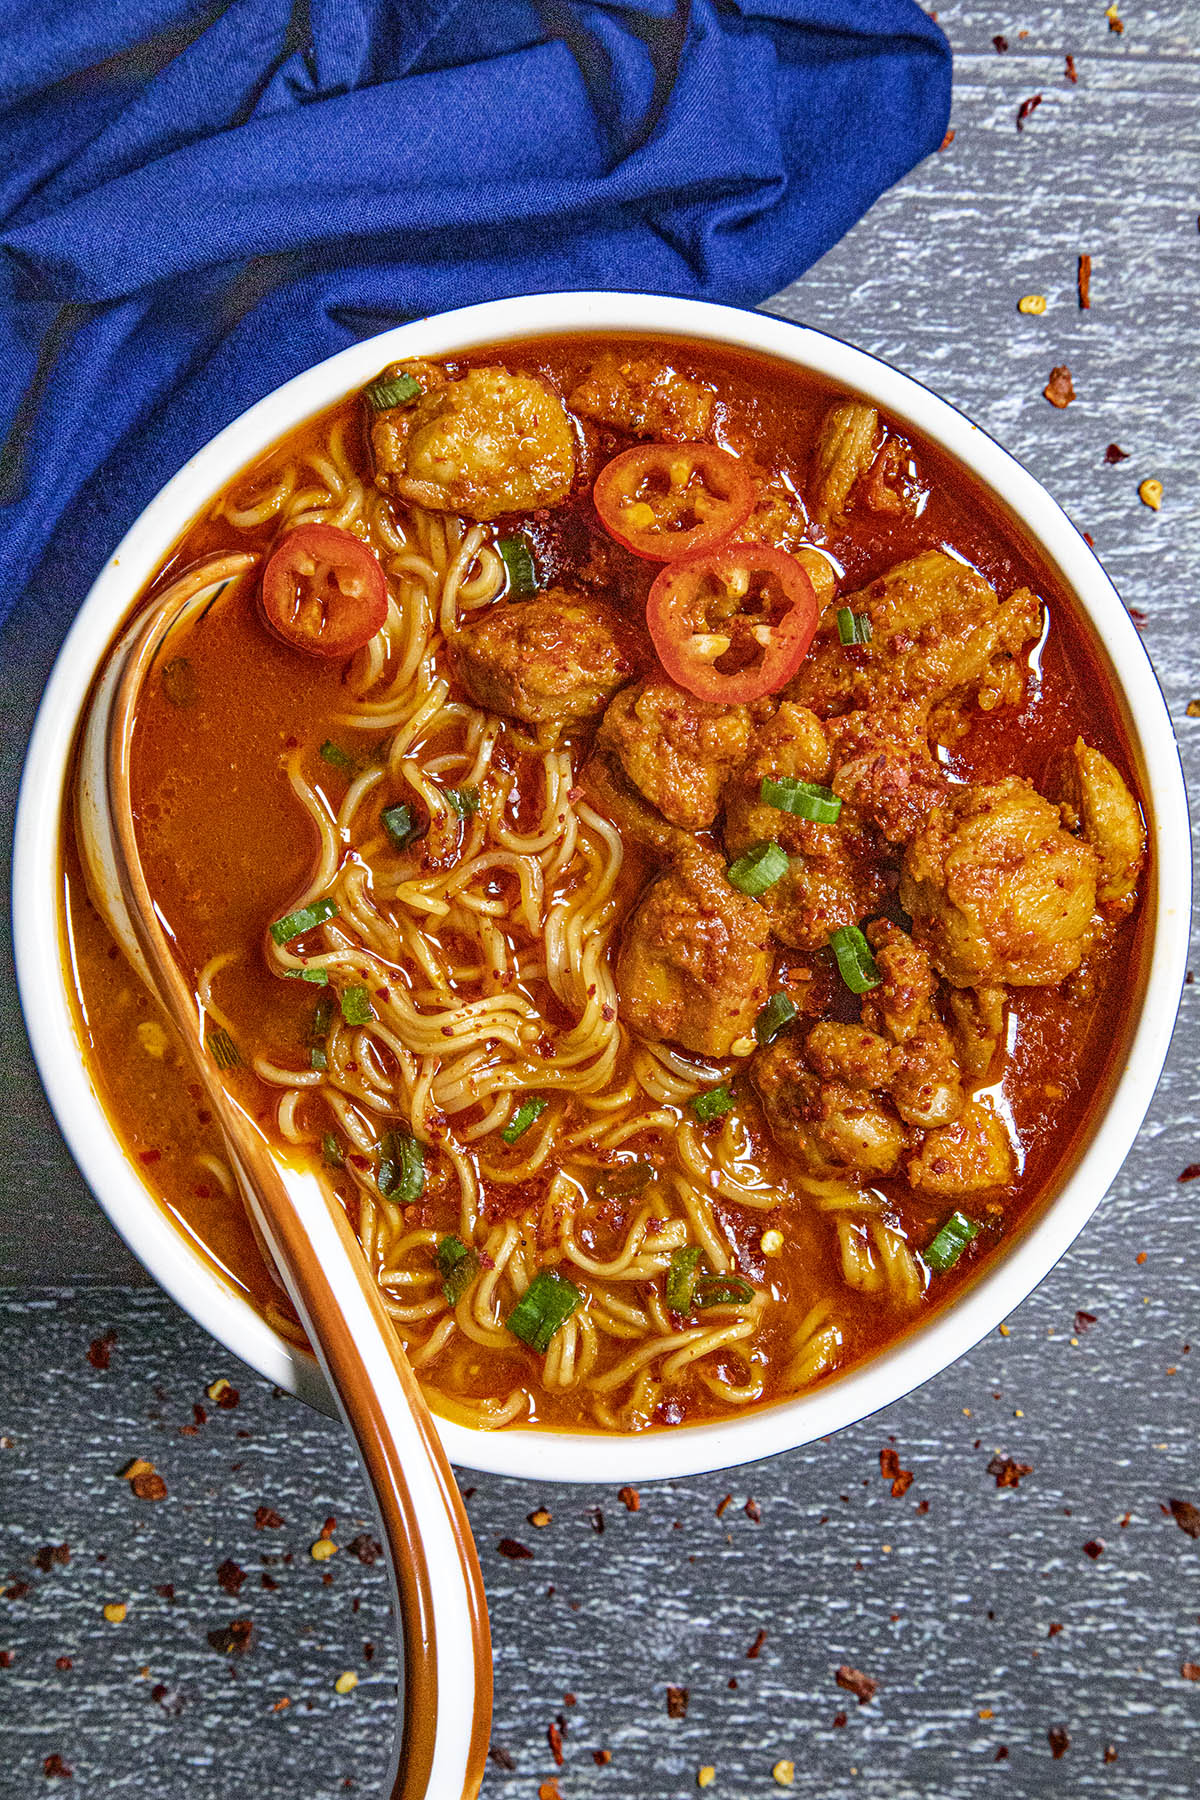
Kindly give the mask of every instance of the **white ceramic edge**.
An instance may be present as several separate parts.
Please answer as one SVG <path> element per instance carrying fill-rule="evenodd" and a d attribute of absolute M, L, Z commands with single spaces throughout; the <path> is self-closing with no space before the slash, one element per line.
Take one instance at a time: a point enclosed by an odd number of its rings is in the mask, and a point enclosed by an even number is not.
<path fill-rule="evenodd" d="M 933 1377 L 994 1329 L 1046 1275 L 1082 1229 L 1120 1169 L 1153 1096 L 1172 1033 L 1187 960 L 1191 873 L 1188 807 L 1172 726 L 1148 657 L 1116 591 L 1075 527 L 1032 475 L 951 405 L 865 351 L 772 315 L 671 298 L 612 293 L 562 293 L 494 301 L 413 322 L 352 346 L 289 382 L 228 426 L 185 465 L 136 521 L 94 584 L 63 645 L 40 706 L 23 773 L 14 840 L 13 930 L 18 982 L 35 1059 L 65 1139 L 103 1209 L 148 1272 L 203 1327 L 268 1379 L 328 1412 L 333 1406 L 315 1361 L 278 1337 L 172 1224 L 125 1157 L 82 1064 L 60 966 L 57 905 L 59 815 L 73 734 L 94 671 L 136 593 L 209 494 L 287 431 L 399 357 L 450 355 L 477 345 L 559 331 L 655 332 L 710 340 L 776 355 L 864 393 L 966 464 L 1025 525 L 1087 614 L 1119 675 L 1146 792 L 1152 797 L 1154 949 L 1141 1017 L 1105 1117 L 1061 1192 L 1031 1228 L 953 1305 L 868 1364 L 803 1396 L 726 1422 L 627 1436 L 531 1430 L 479 1431 L 439 1419 L 439 1428 L 452 1462 L 494 1474 L 568 1481 L 632 1481 L 686 1476 L 743 1463 L 804 1444 L 864 1418 Z"/>

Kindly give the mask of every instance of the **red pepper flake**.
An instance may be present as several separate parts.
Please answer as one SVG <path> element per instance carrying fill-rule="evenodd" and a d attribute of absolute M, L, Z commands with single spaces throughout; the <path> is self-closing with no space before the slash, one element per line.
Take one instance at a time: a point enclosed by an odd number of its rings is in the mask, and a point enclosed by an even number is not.
<path fill-rule="evenodd" d="M 551 1722 L 547 1729 L 547 1738 L 553 1758 L 557 1767 L 563 1767 L 565 1759 L 563 1749 L 563 1736 L 561 1728 L 557 1722 Z"/>
<path fill-rule="evenodd" d="M 1193 1163 L 1186 1166 L 1177 1178 L 1180 1183 L 1188 1182 L 1200 1178 L 1200 1163 Z"/>
<path fill-rule="evenodd" d="M 508 1772 L 515 1770 L 516 1766 L 515 1760 L 507 1748 L 498 1744 L 490 1744 L 488 1754 L 490 1759 L 499 1767 Z"/>
<path fill-rule="evenodd" d="M 997 1748 L 993 1761 L 997 1763 L 1007 1760 L 1009 1755 L 1008 1746 L 1002 1745 Z"/>
<path fill-rule="evenodd" d="M 593 1761 L 596 1765 L 601 1767 L 606 1766 L 611 1763 L 612 1757 L 611 1751 L 607 1749 L 597 1749 L 592 1752 Z"/>
<path fill-rule="evenodd" d="M 169 1490 L 163 1478 L 155 1469 L 137 1473 L 130 1481 L 131 1492 L 139 1499 L 150 1502 L 155 1502 L 166 1498 Z"/>
<path fill-rule="evenodd" d="M 1182 1678 L 1191 1682 L 1200 1681 L 1200 1664 L 1193 1661 L 1185 1661 L 1181 1664 L 1180 1671 Z"/>
<path fill-rule="evenodd" d="M 285 1522 L 284 1518 L 271 1507 L 264 1505 L 257 1508 L 254 1517 L 255 1529 L 277 1529 L 283 1526 Z"/>
<path fill-rule="evenodd" d="M 1180 1529 L 1190 1538 L 1195 1539 L 1200 1538 L 1200 1509 L 1188 1500 L 1170 1499 L 1169 1504 L 1170 1512 Z"/>
<path fill-rule="evenodd" d="M 914 1479 L 913 1471 L 901 1468 L 898 1451 L 891 1447 L 883 1447 L 879 1456 L 881 1474 L 884 1480 L 890 1482 L 892 1497 L 902 1497 L 908 1490 Z"/>
<path fill-rule="evenodd" d="M 202 1405 L 198 1403 L 193 1403 L 192 1411 L 194 1424 L 198 1427 L 203 1426 L 207 1421 L 208 1415 L 206 1410 Z"/>
<path fill-rule="evenodd" d="M 1070 1744 L 1069 1735 L 1065 1727 L 1058 1725 L 1050 1728 L 1047 1734 L 1053 1757 L 1056 1761 L 1064 1756 Z"/>
<path fill-rule="evenodd" d="M 1051 370 L 1047 385 L 1043 390 L 1044 397 L 1054 406 L 1059 409 L 1065 409 L 1076 397 L 1069 368 L 1065 365 L 1058 365 Z"/>
<path fill-rule="evenodd" d="M 588 1509 L 592 1528 L 597 1534 L 602 1534 L 605 1529 L 605 1521 L 602 1509 L 598 1506 Z"/>
<path fill-rule="evenodd" d="M 1106 1765 L 1115 1763 L 1118 1759 L 1118 1753 L 1115 1745 L 1110 1744 L 1105 1747 L 1103 1755 L 1103 1760 Z"/>
<path fill-rule="evenodd" d="M 1074 1316 L 1074 1330 L 1077 1335 L 1081 1335 L 1097 1323 L 1097 1316 L 1082 1310 L 1077 1310 Z"/>
<path fill-rule="evenodd" d="M 1140 1251 L 1135 1258 L 1135 1261 L 1138 1266 L 1144 1265 L 1148 1258 L 1148 1253 L 1144 1251 Z"/>
<path fill-rule="evenodd" d="M 723 1517 L 725 1513 L 733 1502 L 733 1497 L 732 1493 L 727 1493 L 718 1504 L 715 1510 L 715 1516 L 719 1519 Z"/>
<path fill-rule="evenodd" d="M 1017 1488 L 1022 1477 L 1033 1472 L 1033 1466 L 997 1455 L 990 1460 L 986 1472 L 994 1477 L 997 1488 Z"/>
<path fill-rule="evenodd" d="M 59 1753 L 55 1752 L 45 1757 L 43 1764 L 43 1773 L 46 1778 L 72 1778 L 74 1769 L 63 1758 Z"/>
<path fill-rule="evenodd" d="M 1065 77 L 1071 84 L 1077 84 L 1078 80 L 1078 73 L 1073 55 L 1067 54 L 1065 57 Z"/>
<path fill-rule="evenodd" d="M 222 1380 L 214 1384 L 213 1388 L 208 1390 L 209 1396 L 221 1410 L 233 1410 L 238 1406 L 240 1398 L 239 1391 L 226 1381 Z"/>
<path fill-rule="evenodd" d="M 169 1602 L 175 1601 L 175 1587 L 173 1583 L 165 1583 L 156 1586 L 155 1591 L 158 1595 Z"/>
<path fill-rule="evenodd" d="M 750 1660 L 758 1658 L 767 1637 L 767 1630 L 763 1628 L 758 1631 L 755 1639 L 746 1652 L 746 1658 Z"/>
<path fill-rule="evenodd" d="M 15 1659 L 13 1650 L 0 1650 L 0 1668 L 6 1669 L 12 1667 Z"/>
<path fill-rule="evenodd" d="M 640 1510 L 640 1496 L 637 1489 L 631 1486 L 623 1486 L 618 1493 L 618 1497 L 625 1506 L 628 1511 L 635 1513 Z"/>
<path fill-rule="evenodd" d="M 100 1371 L 107 1370 L 110 1365 L 112 1348 L 118 1340 L 116 1332 L 110 1330 L 90 1343 L 86 1353 L 87 1359 L 92 1367 Z"/>
<path fill-rule="evenodd" d="M 1064 1628 L 1062 1624 L 1058 1622 L 1051 1622 L 1048 1629 L 1048 1637 L 1053 1638 L 1062 1632 Z"/>
<path fill-rule="evenodd" d="M 915 1510 L 917 1514 L 923 1516 L 929 1513 L 930 1507 L 929 1499 L 923 1499 L 916 1505 Z"/>
<path fill-rule="evenodd" d="M 242 1655 L 250 1649 L 253 1631 L 253 1622 L 248 1618 L 234 1619 L 227 1626 L 211 1629 L 207 1635 L 207 1641 L 214 1650 L 223 1655 Z"/>
<path fill-rule="evenodd" d="M 66 1565 L 70 1560 L 70 1544 L 63 1543 L 55 1546 L 47 1545 L 40 1547 L 31 1559 L 32 1564 L 43 1573 L 50 1573 L 54 1565 Z"/>
<path fill-rule="evenodd" d="M 760 1504 L 752 1497 L 748 1497 L 743 1510 L 748 1518 L 755 1523 L 761 1522 L 762 1512 Z"/>
<path fill-rule="evenodd" d="M 11 1600 L 19 1600 L 24 1598 L 31 1592 L 31 1583 L 21 1580 L 16 1580 L 10 1582 L 4 1589 L 0 1591 L 0 1595 Z"/>
<path fill-rule="evenodd" d="M 1104 1541 L 1097 1539 L 1086 1541 L 1082 1547 L 1084 1553 L 1092 1560 L 1096 1560 L 1103 1555 L 1105 1548 Z"/>
<path fill-rule="evenodd" d="M 878 1690 L 878 1682 L 861 1671 L 849 1665 L 840 1665 L 835 1672 L 835 1680 L 838 1686 L 855 1695 L 860 1706 L 872 1701 Z"/>
<path fill-rule="evenodd" d="M 690 1690 L 685 1686 L 666 1685 L 666 1705 L 668 1717 L 672 1719 L 682 1719 L 686 1717 L 690 1695 Z"/>
<path fill-rule="evenodd" d="M 538 1791 L 538 1800 L 562 1800 L 562 1796 L 557 1779 L 552 1777 L 540 1785 Z"/>
<path fill-rule="evenodd" d="M 1118 14 L 1118 8 L 1116 0 L 1106 9 L 1106 16 L 1110 32 L 1119 35 L 1124 34 L 1125 26 Z"/>
<path fill-rule="evenodd" d="M 216 1569 L 216 1578 L 222 1589 L 231 1595 L 237 1596 L 246 1579 L 246 1571 L 232 1559 L 227 1559 Z"/>
<path fill-rule="evenodd" d="M 1111 442 L 1106 448 L 1104 455 L 1105 464 L 1115 465 L 1125 460 L 1129 460 L 1130 453 L 1125 452 L 1116 442 Z"/>
<path fill-rule="evenodd" d="M 1042 102 L 1043 97 L 1040 92 L 1023 101 L 1018 110 L 1016 118 L 1016 128 L 1018 132 L 1023 131 L 1025 122 Z"/>
<path fill-rule="evenodd" d="M 345 1546 L 346 1552 L 366 1566 L 371 1566 L 383 1556 L 383 1549 L 380 1541 L 367 1533 L 360 1533 Z"/>
<path fill-rule="evenodd" d="M 842 1729 L 846 1727 L 847 1723 L 847 1716 L 845 1712 L 839 1711 L 834 1716 L 832 1722 L 832 1728 L 837 1729 Z"/>
<path fill-rule="evenodd" d="M 1080 310 L 1090 310 L 1090 286 L 1092 259 L 1089 253 L 1080 253 L 1078 260 L 1077 282 L 1079 303 Z"/>
<path fill-rule="evenodd" d="M 944 151 L 950 147 L 956 136 L 956 130 L 950 127 L 946 132 L 942 141 L 939 147 L 939 151 Z"/>
<path fill-rule="evenodd" d="M 511 1560 L 524 1560 L 533 1558 L 534 1552 L 527 1546 L 512 1538 L 504 1537 L 498 1541 L 497 1550 L 503 1556 Z"/>
<path fill-rule="evenodd" d="M 61 1672 L 65 1672 L 70 1671 L 73 1667 L 73 1659 L 69 1656 L 63 1654 L 56 1658 L 55 1667 Z"/>
<path fill-rule="evenodd" d="M 993 44 L 997 52 L 1001 54 L 1007 52 L 1009 47 L 1008 40 L 1002 35 L 996 34 L 992 40 Z"/>

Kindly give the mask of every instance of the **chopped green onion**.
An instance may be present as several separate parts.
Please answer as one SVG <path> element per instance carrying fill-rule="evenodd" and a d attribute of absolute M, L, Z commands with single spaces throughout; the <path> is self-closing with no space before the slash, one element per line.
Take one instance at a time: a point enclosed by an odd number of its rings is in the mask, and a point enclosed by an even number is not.
<path fill-rule="evenodd" d="M 398 804 L 382 810 L 381 822 L 394 848 L 398 850 L 405 850 L 421 832 L 409 804 Z"/>
<path fill-rule="evenodd" d="M 840 815 L 843 801 L 827 787 L 786 776 L 777 778 L 765 777 L 761 781 L 760 796 L 762 802 L 793 815 L 818 823 L 835 823 Z"/>
<path fill-rule="evenodd" d="M 797 1016 L 797 1007 L 786 993 L 779 991 L 772 995 L 756 1017 L 754 1024 L 754 1032 L 759 1046 L 764 1047 L 773 1042 L 783 1027 Z"/>
<path fill-rule="evenodd" d="M 332 899 L 324 898 L 310 903 L 276 921 L 269 926 L 271 936 L 277 944 L 282 945 L 338 914 L 338 906 Z"/>
<path fill-rule="evenodd" d="M 697 1268 L 701 1255 L 701 1249 L 697 1246 L 686 1246 L 673 1252 L 667 1270 L 665 1290 L 665 1297 L 668 1308 L 677 1313 L 685 1314 L 691 1311 L 692 1295 L 696 1284 Z"/>
<path fill-rule="evenodd" d="M 535 1351 L 545 1353 L 554 1335 L 581 1303 L 582 1295 L 576 1285 L 553 1270 L 541 1269 L 536 1275 L 505 1321 L 508 1330 Z"/>
<path fill-rule="evenodd" d="M 315 1071 L 324 1072 L 328 1069 L 328 1055 L 325 1046 L 313 1046 L 310 1051 L 310 1068 Z"/>
<path fill-rule="evenodd" d="M 499 540 L 495 547 L 506 568 L 510 591 L 519 596 L 528 596 L 538 591 L 539 583 L 529 540 L 524 534 L 516 534 Z"/>
<path fill-rule="evenodd" d="M 419 1199 L 425 1185 L 424 1151 L 422 1145 L 408 1133 L 388 1132 L 381 1143 L 381 1159 L 377 1177 L 377 1186 L 385 1198 L 411 1203 Z"/>
<path fill-rule="evenodd" d="M 479 790 L 475 787 L 466 788 L 448 788 L 444 790 L 445 799 L 461 820 L 474 814 L 479 810 L 480 802 Z"/>
<path fill-rule="evenodd" d="M 843 926 L 829 935 L 829 944 L 834 952 L 843 982 L 853 992 L 859 994 L 867 992 L 881 984 L 882 976 L 863 933 L 858 926 Z"/>
<path fill-rule="evenodd" d="M 306 1032 L 306 1043 L 310 1050 L 310 1068 L 322 1072 L 329 1067 L 325 1040 L 335 1017 L 336 1008 L 333 996 L 325 993 L 315 1007 Z"/>
<path fill-rule="evenodd" d="M 364 390 L 364 397 L 373 410 L 385 410 L 398 406 L 411 404 L 426 391 L 415 378 L 406 373 L 400 373 L 392 377 L 380 379 L 368 385 Z"/>
<path fill-rule="evenodd" d="M 756 1291 L 751 1284 L 736 1276 L 703 1275 L 696 1280 L 691 1299 L 691 1307 L 696 1310 L 729 1304 L 744 1305 L 753 1300 Z"/>
<path fill-rule="evenodd" d="M 351 780 L 357 772 L 357 766 L 353 758 L 342 748 L 330 740 L 326 740 L 320 747 L 319 754 L 321 759 Z"/>
<path fill-rule="evenodd" d="M 536 1096 L 522 1103 L 512 1120 L 500 1133 L 505 1144 L 513 1145 L 526 1132 L 548 1107 L 549 1101 L 544 1097 Z"/>
<path fill-rule="evenodd" d="M 692 1097 L 690 1104 L 695 1115 L 701 1122 L 709 1122 L 729 1112 L 735 1106 L 735 1098 L 729 1088 L 723 1084 L 704 1091 Z"/>
<path fill-rule="evenodd" d="M 944 1273 L 954 1265 L 967 1245 L 979 1234 L 980 1225 L 957 1209 L 946 1221 L 923 1253 L 924 1262 L 936 1273 Z"/>
<path fill-rule="evenodd" d="M 331 1130 L 322 1135 L 322 1153 L 323 1159 L 327 1166 L 336 1169 L 344 1167 L 344 1155 L 337 1137 Z"/>
<path fill-rule="evenodd" d="M 443 1292 L 448 1305 L 454 1307 L 461 1300 L 480 1268 L 480 1260 L 476 1251 L 465 1246 L 457 1236 L 449 1235 L 439 1242 L 436 1249 L 436 1259 L 443 1286 Z"/>
<path fill-rule="evenodd" d="M 727 876 L 731 884 L 747 895 L 757 897 L 769 889 L 788 872 L 789 860 L 785 851 L 773 840 L 765 840 L 757 843 L 727 867 Z"/>
<path fill-rule="evenodd" d="M 284 969 L 281 973 L 285 978 L 302 980 L 311 984 L 323 986 L 328 985 L 329 979 L 327 971 L 323 968 Z"/>
<path fill-rule="evenodd" d="M 848 608 L 838 608 L 837 613 L 837 621 L 839 640 L 843 646 L 862 645 L 869 643 L 872 637 L 872 625 L 868 615 L 855 613 Z"/>
<path fill-rule="evenodd" d="M 365 986 L 354 985 L 348 987 L 341 992 L 340 999 L 342 1017 L 348 1025 L 359 1026 L 367 1024 L 376 1016 Z"/>
<path fill-rule="evenodd" d="M 603 1200 L 628 1196 L 642 1191 L 657 1174 L 655 1167 L 647 1162 L 638 1161 L 618 1165 L 598 1175 L 592 1183 L 592 1192 L 596 1198 Z"/>
<path fill-rule="evenodd" d="M 237 1044 L 227 1030 L 220 1026 L 210 1026 L 205 1033 L 206 1048 L 219 1069 L 227 1070 L 243 1065 L 243 1059 Z"/>

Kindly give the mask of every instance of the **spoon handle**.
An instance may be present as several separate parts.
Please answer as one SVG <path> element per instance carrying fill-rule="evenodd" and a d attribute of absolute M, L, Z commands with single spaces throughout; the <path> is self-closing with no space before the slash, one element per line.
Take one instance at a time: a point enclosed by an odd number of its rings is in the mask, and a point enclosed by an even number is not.
<path fill-rule="evenodd" d="M 388 1793 L 392 1800 L 472 1800 L 480 1788 L 488 1746 L 492 1689 L 491 1645 L 481 1574 L 463 1503 L 432 1421 L 357 1240 L 338 1200 L 314 1174 L 280 1169 L 272 1156 L 239 1133 L 239 1157 L 254 1153 L 255 1167 L 242 1186 L 331 1385 L 373 1493 L 391 1569 L 403 1648 L 402 1699 Z"/>

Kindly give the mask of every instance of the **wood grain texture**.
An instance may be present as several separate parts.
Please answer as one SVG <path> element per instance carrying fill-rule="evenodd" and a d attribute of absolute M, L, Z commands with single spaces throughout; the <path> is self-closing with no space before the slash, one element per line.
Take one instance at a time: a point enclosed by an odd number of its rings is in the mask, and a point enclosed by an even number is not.
<path fill-rule="evenodd" d="M 564 1800 L 674 1800 L 694 1792 L 697 1767 L 715 1765 L 717 1798 L 773 1795 L 776 1759 L 796 1762 L 795 1792 L 819 1800 L 973 1800 L 979 1792 L 1189 1800 L 1198 1788 L 1200 1686 L 1179 1672 L 1200 1657 L 1200 1548 L 1163 1509 L 1173 1497 L 1200 1502 L 1197 1197 L 1177 1176 L 1199 1154 L 1200 1002 L 1188 988 L 1165 1080 L 1121 1177 L 1070 1254 L 998 1335 L 921 1391 L 833 1441 L 734 1474 L 645 1488 L 636 1514 L 608 1487 L 576 1491 L 467 1476 L 498 1648 L 495 1740 L 516 1768 L 492 1767 L 485 1794 L 527 1800 L 556 1772 Z M 6 1102 L 0 1113 L 0 1255 L 16 1285 L 0 1298 L 0 1567 L 34 1584 L 22 1599 L 0 1598 L 2 1800 L 46 1792 L 42 1758 L 57 1750 L 76 1770 L 64 1793 L 215 1800 L 250 1790 L 263 1800 L 371 1792 L 386 1761 L 391 1681 L 385 1578 L 343 1548 L 366 1524 L 366 1499 L 342 1432 L 251 1377 L 139 1279 L 68 1162 L 35 1084 L 8 982 L 0 1003 Z M 1200 347 L 1200 9 L 1124 1 L 1125 34 L 1109 32 L 1100 0 L 940 8 L 957 55 L 952 145 L 919 168 L 772 309 L 864 345 L 929 383 L 1001 439 L 1088 530 L 1127 603 L 1145 614 L 1144 636 L 1168 697 L 1192 791 L 1200 769 L 1195 596 L 1200 589 L 1197 352 Z M 9 801 L 26 723 L 54 649 L 50 631 L 24 628 L 0 642 L 3 785 Z M 138 1502 L 115 1473 L 135 1454 L 156 1462 L 170 1488 L 163 1502 Z M 220 1656 L 206 1634 L 242 1616 L 255 1621 L 246 1655 Z M 1051 366 L 1070 365 L 1079 399 L 1059 414 L 1040 397 Z M 877 1698 L 862 1707 L 833 1680 L 844 1661 L 879 1681 Z M 986 1465 L 997 1451 L 1033 1466 L 1015 1490 L 999 1490 Z M 877 1460 L 892 1438 L 914 1485 L 894 1499 Z M 322 1573 L 307 1549 L 330 1514 L 342 1549 Z M 240 1406 L 219 1412 L 202 1391 L 220 1373 L 239 1385 Z M 87 1364 L 87 1344 L 110 1326 L 119 1333 L 107 1373 Z M 1092 311 L 1076 306 L 1076 257 L 1093 256 Z M 228 1557 L 249 1572 L 238 1595 L 223 1593 L 214 1571 Z M 43 1574 L 29 1559 L 66 1539 L 72 1560 Z M 667 1718 L 666 1684 L 690 1688 L 686 1718 Z M 560 1712 L 569 1727 L 557 1772 L 546 1731 Z M 1136 499 L 1144 475 L 1164 482 L 1159 514 Z M 1023 292 L 1047 295 L 1044 318 L 1016 313 Z M 284 1516 L 278 1531 L 255 1529 L 260 1504 Z M 1018 135 L 1017 108 L 1039 91 L 1044 99 Z M 361 1685 L 340 1699 L 332 1682 L 350 1667 Z M 505 1537 L 535 1552 L 514 1562 L 496 1549 Z M 103 1604 L 126 1600 L 125 1624 L 107 1624 Z M 1071 1743 L 1056 1761 L 1047 1734 L 1061 1726 Z M 540 1530 L 527 1517 L 542 1501 L 554 1517 Z M 1110 440 L 1131 460 L 1105 467 Z M 190 1437 L 195 1401 L 210 1415 Z M 1077 1308 L 1098 1322 L 1075 1332 Z"/>

